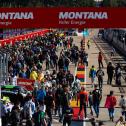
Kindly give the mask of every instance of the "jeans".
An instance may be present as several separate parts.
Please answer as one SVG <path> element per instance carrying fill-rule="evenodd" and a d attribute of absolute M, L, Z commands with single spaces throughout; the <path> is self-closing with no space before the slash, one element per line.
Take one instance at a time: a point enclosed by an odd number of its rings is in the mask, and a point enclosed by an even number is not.
<path fill-rule="evenodd" d="M 57 105 L 55 111 L 56 116 L 58 114 L 60 118 L 61 116 L 61 106 L 59 105 Z M 58 113 L 57 114 L 57 112 L 58 112 Z"/>
<path fill-rule="evenodd" d="M 126 121 L 126 111 L 123 111 L 122 113 L 122 117 L 123 115 L 125 117 L 125 121 Z"/>
<path fill-rule="evenodd" d="M 108 108 L 109 116 L 110 117 L 114 117 L 114 108 Z"/>
<path fill-rule="evenodd" d="M 60 122 L 62 122 L 63 121 L 65 112 L 66 106 L 62 106 L 62 113 L 60 117 Z"/>
<path fill-rule="evenodd" d="M 93 106 L 95 112 L 98 117 L 99 114 L 99 103 L 94 103 Z"/>

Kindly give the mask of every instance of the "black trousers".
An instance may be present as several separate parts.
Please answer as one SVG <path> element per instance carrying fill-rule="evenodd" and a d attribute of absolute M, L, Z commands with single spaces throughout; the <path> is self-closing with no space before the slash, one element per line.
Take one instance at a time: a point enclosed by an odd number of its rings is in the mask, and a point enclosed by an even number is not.
<path fill-rule="evenodd" d="M 51 107 L 48 106 L 46 109 L 47 114 L 49 118 L 50 122 L 52 122 L 52 116 Z"/>
<path fill-rule="evenodd" d="M 1 121 L 2 119 L 2 126 L 7 126 L 7 119 L 5 115 L 4 117 L 2 117 Z"/>
<path fill-rule="evenodd" d="M 82 110 L 83 107 L 84 109 L 85 119 L 87 116 L 87 112 L 86 103 L 81 104 L 80 102 L 80 107 L 79 114 L 79 116 Z"/>
<path fill-rule="evenodd" d="M 103 63 L 100 59 L 98 62 L 99 66 L 99 68 L 102 67 L 103 69 Z"/>
<path fill-rule="evenodd" d="M 112 83 L 113 75 L 109 75 L 108 73 L 108 79 L 107 83 L 111 85 Z"/>
<path fill-rule="evenodd" d="M 66 126 L 67 123 L 68 125 L 69 126 L 71 125 L 71 120 L 69 118 L 69 120 L 65 117 L 64 116 L 63 125 L 64 126 Z"/>
<path fill-rule="evenodd" d="M 98 78 L 99 89 L 102 89 L 103 83 L 103 78 L 99 77 Z"/>

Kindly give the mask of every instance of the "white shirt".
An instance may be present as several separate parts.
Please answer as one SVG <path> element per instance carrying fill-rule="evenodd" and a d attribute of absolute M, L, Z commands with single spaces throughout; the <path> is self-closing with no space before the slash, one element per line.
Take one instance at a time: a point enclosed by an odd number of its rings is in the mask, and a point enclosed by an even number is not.
<path fill-rule="evenodd" d="M 40 105 L 40 111 L 41 111 L 45 112 L 46 110 L 46 106 L 44 105 Z"/>
<path fill-rule="evenodd" d="M 126 98 L 121 98 L 119 102 L 119 106 L 121 107 L 125 106 L 126 107 Z M 122 109 L 123 112 L 125 110 L 126 112 L 126 108 L 123 108 Z"/>

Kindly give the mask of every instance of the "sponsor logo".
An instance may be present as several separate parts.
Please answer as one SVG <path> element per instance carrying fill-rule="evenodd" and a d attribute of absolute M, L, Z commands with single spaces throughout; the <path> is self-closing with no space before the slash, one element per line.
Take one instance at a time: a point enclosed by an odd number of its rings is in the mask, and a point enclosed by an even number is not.
<path fill-rule="evenodd" d="M 0 12 L 0 19 L 4 20 L 5 19 L 10 19 L 8 20 L 12 19 L 10 20 L 21 19 L 34 19 L 34 17 L 33 12 Z"/>
<path fill-rule="evenodd" d="M 59 19 L 108 19 L 108 15 L 107 12 L 59 12 Z"/>

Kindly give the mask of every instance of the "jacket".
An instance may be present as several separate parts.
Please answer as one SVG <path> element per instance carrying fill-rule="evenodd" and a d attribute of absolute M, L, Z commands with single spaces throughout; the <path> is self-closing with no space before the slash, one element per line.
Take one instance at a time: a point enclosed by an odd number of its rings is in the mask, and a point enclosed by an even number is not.
<path fill-rule="evenodd" d="M 95 78 L 96 76 L 96 69 L 95 68 L 91 68 L 89 74 L 90 79 L 91 78 Z"/>
<path fill-rule="evenodd" d="M 108 95 L 106 99 L 105 106 L 107 108 L 114 108 L 116 105 L 117 101 L 115 96 L 112 96 Z"/>

